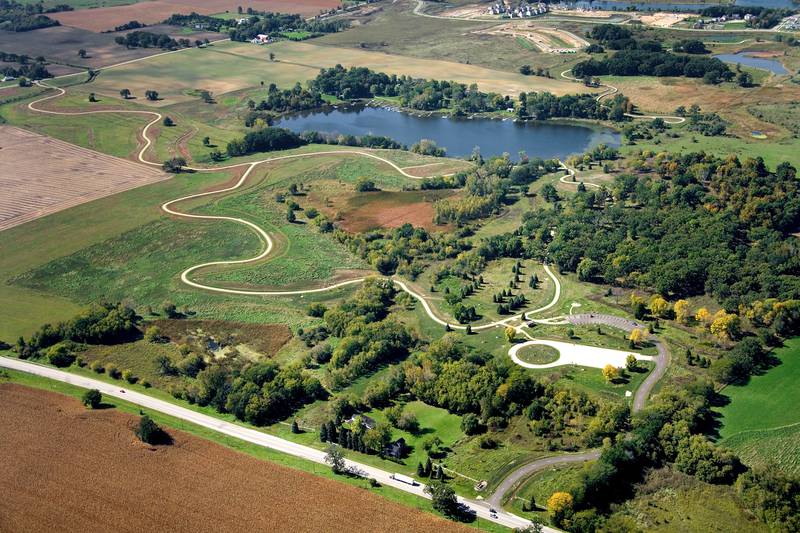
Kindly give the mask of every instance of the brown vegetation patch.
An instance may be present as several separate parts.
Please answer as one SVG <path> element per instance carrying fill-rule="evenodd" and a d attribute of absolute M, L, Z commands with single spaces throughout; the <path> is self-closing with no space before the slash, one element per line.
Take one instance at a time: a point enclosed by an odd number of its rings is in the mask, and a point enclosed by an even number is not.
<path fill-rule="evenodd" d="M 161 330 L 161 334 L 169 338 L 171 342 L 198 346 L 206 351 L 211 343 L 223 346 L 245 345 L 263 356 L 270 357 L 276 354 L 280 348 L 290 340 L 292 335 L 288 326 L 281 324 L 261 324 L 234 322 L 219 320 L 202 320 L 160 319 L 147 324 L 156 326 Z"/>
<path fill-rule="evenodd" d="M 316 202 L 314 194 L 310 195 L 311 201 L 326 215 L 335 219 L 338 226 L 349 232 L 356 233 L 382 228 L 395 228 L 407 223 L 430 230 L 441 231 L 448 229 L 448 226 L 439 226 L 434 224 L 435 202 L 454 193 L 448 190 L 435 190 L 433 191 L 385 191 L 362 193 L 347 193 L 328 199 L 327 204 Z"/>
<path fill-rule="evenodd" d="M 109 409 L 88 411 L 74 398 L 12 384 L 0 384 L 0 447 L 4 454 L 0 469 L 0 530 L 18 532 L 49 531 L 72 532 L 131 531 L 214 532 L 241 531 L 308 532 L 339 530 L 351 532 L 400 531 L 430 532 L 469 531 L 466 527 L 388 501 L 365 490 L 257 459 L 172 429 L 173 446 L 145 446 L 132 435 L 138 418 Z"/>
<path fill-rule="evenodd" d="M 160 171 L 126 160 L 103 154 L 58 140 L 9 126 L 0 126 L 0 183 L 3 193 L 0 197 L 0 231 L 61 210 L 137 187 L 167 179 L 169 176 Z"/>
<path fill-rule="evenodd" d="M 192 12 L 208 15 L 224 12 L 235 12 L 240 5 L 246 10 L 249 6 L 256 10 L 297 14 L 309 16 L 340 6 L 339 0 L 248 0 L 243 2 L 239 0 L 194 0 L 190 2 L 175 0 L 157 0 L 133 4 L 85 10 L 69 11 L 49 15 L 65 25 L 97 32 L 108 30 L 133 20 L 148 24 L 156 24 L 163 21 L 175 13 L 188 14 Z"/>

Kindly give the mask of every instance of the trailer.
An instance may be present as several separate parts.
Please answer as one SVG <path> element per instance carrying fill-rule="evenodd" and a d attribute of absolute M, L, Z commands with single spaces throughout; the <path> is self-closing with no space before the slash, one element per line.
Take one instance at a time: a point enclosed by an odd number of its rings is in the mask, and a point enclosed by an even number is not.
<path fill-rule="evenodd" d="M 413 486 L 417 486 L 418 484 L 414 479 L 408 476 L 402 474 L 396 473 L 390 475 L 391 479 Z"/>

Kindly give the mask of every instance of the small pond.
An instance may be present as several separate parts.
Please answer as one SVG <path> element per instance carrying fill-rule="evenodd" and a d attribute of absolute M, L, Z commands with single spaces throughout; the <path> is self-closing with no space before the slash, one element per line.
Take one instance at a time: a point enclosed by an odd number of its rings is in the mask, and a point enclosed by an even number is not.
<path fill-rule="evenodd" d="M 620 146 L 620 134 L 609 128 L 584 124 L 549 121 L 516 122 L 510 120 L 444 118 L 437 116 L 422 116 L 379 107 L 351 106 L 301 113 L 282 118 L 275 125 L 289 129 L 295 132 L 313 131 L 336 134 L 363 135 L 367 134 L 385 136 L 409 146 L 423 138 L 432 140 L 447 150 L 447 155 L 453 157 L 463 157 L 471 154 L 477 145 L 485 158 L 507 152 L 516 159 L 519 151 L 525 151 L 530 157 L 553 158 L 565 158 L 570 155 L 582 153 L 600 144 L 616 147 Z"/>
<path fill-rule="evenodd" d="M 790 72 L 776 59 L 753 57 L 750 52 L 740 52 L 735 54 L 720 54 L 713 56 L 724 62 L 731 64 L 740 64 L 746 66 L 769 71 L 778 75 L 784 75 Z"/>

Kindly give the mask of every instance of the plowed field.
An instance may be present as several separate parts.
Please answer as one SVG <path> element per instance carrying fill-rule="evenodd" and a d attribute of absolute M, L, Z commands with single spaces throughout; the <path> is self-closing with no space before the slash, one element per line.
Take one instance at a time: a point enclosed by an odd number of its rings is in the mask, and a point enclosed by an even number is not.
<path fill-rule="evenodd" d="M 431 515 L 392 503 L 363 489 L 266 462 L 173 430 L 174 445 L 151 448 L 135 439 L 132 432 L 137 418 L 111 409 L 87 410 L 74 398 L 8 383 L 0 385 L 0 448 L 3 452 L 0 471 L 0 531 L 119 532 L 140 533 L 144 531 L 195 532 L 245 531 L 296 532 L 345 531 L 349 533 L 389 531 L 442 532 L 471 530 Z"/>

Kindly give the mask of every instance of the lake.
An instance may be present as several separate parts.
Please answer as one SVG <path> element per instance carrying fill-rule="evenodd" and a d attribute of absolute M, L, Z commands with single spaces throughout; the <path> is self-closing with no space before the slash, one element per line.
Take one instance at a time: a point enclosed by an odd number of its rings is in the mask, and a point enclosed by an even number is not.
<path fill-rule="evenodd" d="M 530 157 L 553 158 L 565 158 L 570 155 L 582 153 L 600 144 L 616 147 L 620 146 L 620 134 L 609 128 L 582 124 L 547 121 L 516 122 L 509 120 L 443 118 L 436 116 L 418 116 L 380 107 L 348 106 L 295 114 L 281 119 L 275 125 L 300 133 L 305 131 L 362 136 L 368 134 L 386 136 L 409 146 L 423 138 L 433 140 L 441 147 L 447 148 L 447 156 L 462 157 L 470 155 L 477 145 L 485 158 L 507 152 L 515 159 L 519 151 L 525 151 Z"/>
<path fill-rule="evenodd" d="M 739 64 L 746 66 L 769 71 L 778 75 L 784 75 L 790 73 L 781 63 L 774 59 L 753 57 L 747 52 L 741 52 L 734 54 L 722 54 L 714 55 L 714 57 L 726 63 L 733 64 Z"/>

